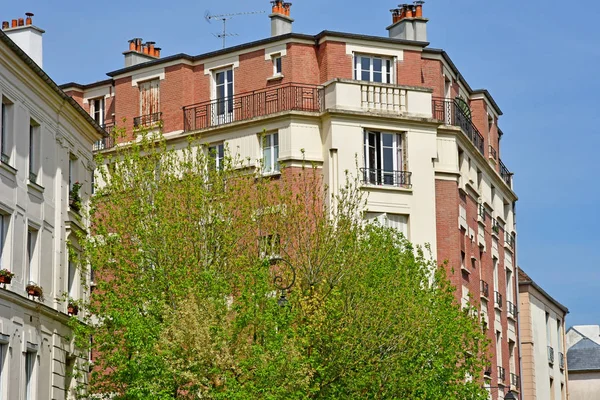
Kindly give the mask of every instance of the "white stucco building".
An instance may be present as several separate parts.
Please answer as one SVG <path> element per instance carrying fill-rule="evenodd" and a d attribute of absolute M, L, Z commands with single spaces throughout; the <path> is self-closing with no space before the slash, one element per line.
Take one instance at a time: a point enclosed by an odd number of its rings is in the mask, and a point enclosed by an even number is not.
<path fill-rule="evenodd" d="M 27 19 L 14 20 L 12 24 L 4 22 L 0 34 L 0 95 L 1 103 L 0 126 L 0 270 L 7 270 L 14 274 L 11 282 L 0 284 L 0 400 L 63 399 L 72 398 L 67 389 L 75 387 L 76 380 L 86 379 L 86 373 L 77 379 L 72 373 L 80 370 L 88 355 L 76 351 L 69 338 L 67 296 L 75 300 L 85 295 L 82 279 L 74 264 L 69 262 L 67 243 L 71 242 L 76 250 L 75 231 L 86 232 L 86 222 L 74 203 L 69 207 L 69 197 L 80 183 L 80 204 L 85 202 L 91 190 L 91 174 L 93 170 L 92 144 L 101 137 L 102 130 L 71 98 L 65 95 L 40 67 L 42 58 L 42 30 L 34 26 L 29 15 Z M 33 283 L 38 288 L 29 293 L 26 288 Z M 40 297 L 39 288 L 44 291 Z"/>

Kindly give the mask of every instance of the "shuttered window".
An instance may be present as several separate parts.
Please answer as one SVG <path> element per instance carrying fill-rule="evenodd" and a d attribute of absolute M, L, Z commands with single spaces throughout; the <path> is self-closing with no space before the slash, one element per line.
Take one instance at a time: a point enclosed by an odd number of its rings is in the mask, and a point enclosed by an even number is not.
<path fill-rule="evenodd" d="M 139 83 L 140 95 L 140 116 L 146 116 L 155 114 L 160 111 L 159 80 L 155 79 L 150 81 Z"/>

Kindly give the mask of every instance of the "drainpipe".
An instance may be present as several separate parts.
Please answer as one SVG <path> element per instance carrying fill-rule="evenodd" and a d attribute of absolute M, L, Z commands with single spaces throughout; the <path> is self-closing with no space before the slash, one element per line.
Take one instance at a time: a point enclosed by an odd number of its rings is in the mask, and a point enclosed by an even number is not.
<path fill-rule="evenodd" d="M 517 238 L 518 234 L 515 232 L 514 244 L 515 272 L 515 277 L 517 313 L 517 336 L 518 338 L 517 343 L 519 355 L 519 387 L 521 388 L 520 395 L 521 399 L 523 399 L 523 376 L 522 359 L 521 336 L 520 304 L 519 279 L 519 265 L 517 256 L 518 252 L 518 244 Z M 514 224 L 516 227 L 516 202 L 513 202 L 513 218 Z"/>

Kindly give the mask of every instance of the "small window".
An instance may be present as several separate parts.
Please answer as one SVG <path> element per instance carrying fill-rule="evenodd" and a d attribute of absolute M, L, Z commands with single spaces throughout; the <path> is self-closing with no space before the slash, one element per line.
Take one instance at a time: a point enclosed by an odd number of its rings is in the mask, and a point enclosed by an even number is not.
<path fill-rule="evenodd" d="M 76 278 L 76 273 L 77 269 L 74 261 L 69 259 L 68 264 L 68 268 L 67 275 L 68 273 L 67 286 L 67 291 L 69 295 L 72 299 L 76 299 L 77 297 L 77 293 L 75 284 Z"/>
<path fill-rule="evenodd" d="M 278 173 L 280 170 L 278 159 L 279 157 L 279 148 L 278 133 L 274 133 L 272 134 L 265 135 L 262 137 L 263 167 L 263 173 L 267 174 L 274 173 Z"/>
<path fill-rule="evenodd" d="M 382 83 L 393 83 L 392 65 L 393 65 L 392 59 L 368 55 L 355 55 L 354 70 L 354 78 L 357 80 Z"/>
<path fill-rule="evenodd" d="M 223 143 L 210 146 L 208 150 L 209 159 L 210 163 L 210 167 L 217 170 L 222 170 L 224 161 L 224 144 Z"/>
<path fill-rule="evenodd" d="M 5 399 L 5 390 L 4 383 L 6 375 L 5 361 L 7 353 L 8 347 L 8 345 L 4 343 L 0 343 L 0 399 Z"/>
<path fill-rule="evenodd" d="M 36 352 L 31 351 L 27 351 L 25 354 L 25 396 L 25 400 L 30 400 L 34 398 L 33 395 L 34 377 L 36 356 Z"/>
<path fill-rule="evenodd" d="M 104 117 L 105 113 L 104 111 L 105 101 L 104 97 L 94 99 L 90 100 L 90 113 L 93 118 L 100 126 L 104 126 Z"/>
<path fill-rule="evenodd" d="M 37 280 L 38 273 L 37 268 L 37 252 L 36 252 L 38 232 L 35 228 L 29 227 L 27 233 L 27 277 L 29 282 L 33 282 L 38 283 Z"/>
<path fill-rule="evenodd" d="M 6 268 L 10 269 L 9 261 L 6 256 L 8 252 L 7 249 L 7 244 L 8 228 L 10 216 L 5 214 L 0 213 L 0 269 Z"/>
<path fill-rule="evenodd" d="M 9 131 L 9 110 L 10 106 L 3 97 L 2 100 L 0 114 L 0 161 L 4 164 L 9 164 L 10 158 L 10 153 L 8 141 Z"/>
<path fill-rule="evenodd" d="M 272 61 L 273 59 L 273 75 L 281 75 L 282 73 L 282 59 L 280 55 L 276 55 L 278 56 L 273 56 Z"/>
<path fill-rule="evenodd" d="M 38 179 L 39 165 L 40 134 L 40 126 L 34 120 L 30 120 L 29 133 L 29 165 L 28 163 L 29 171 L 29 181 L 36 184 Z"/>

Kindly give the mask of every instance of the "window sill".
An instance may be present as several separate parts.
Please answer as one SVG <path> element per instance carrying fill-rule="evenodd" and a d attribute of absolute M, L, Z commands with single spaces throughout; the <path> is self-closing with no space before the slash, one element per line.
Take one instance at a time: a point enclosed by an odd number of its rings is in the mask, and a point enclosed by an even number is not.
<path fill-rule="evenodd" d="M 412 187 L 408 188 L 409 187 L 403 187 L 388 185 L 374 185 L 366 184 L 362 183 L 360 187 L 361 189 L 376 190 L 388 191 L 405 192 L 412 193 L 413 190 Z"/>
<path fill-rule="evenodd" d="M 488 296 L 484 295 L 486 294 L 480 293 L 480 299 L 485 300 L 487 302 L 489 302 L 489 300 Z"/>
<path fill-rule="evenodd" d="M 507 318 L 515 322 L 517 321 L 516 317 L 513 315 L 509 313 L 507 314 Z"/>
<path fill-rule="evenodd" d="M 512 246 L 511 246 L 507 243 L 505 241 L 504 245 L 504 249 L 510 251 L 512 253 L 514 251 Z"/>
<path fill-rule="evenodd" d="M 43 194 L 45 189 L 40 185 L 30 180 L 28 182 L 28 187 L 39 194 Z"/>
<path fill-rule="evenodd" d="M 471 274 L 471 270 L 470 272 L 469 269 L 465 266 L 461 266 L 461 270 L 462 272 L 467 274 Z"/>
<path fill-rule="evenodd" d="M 282 74 L 277 74 L 267 78 L 267 82 L 282 80 L 284 77 L 284 75 Z"/>
<path fill-rule="evenodd" d="M 0 162 L 0 169 L 2 169 L 6 171 L 15 176 L 16 176 L 17 170 L 10 165 L 6 163 L 2 162 Z"/>
<path fill-rule="evenodd" d="M 502 312 L 502 307 L 496 303 L 494 305 L 495 310 L 497 310 L 501 312 Z"/>
<path fill-rule="evenodd" d="M 276 172 L 261 173 L 260 177 L 263 178 L 277 178 L 281 176 L 281 171 L 274 171 Z"/>

